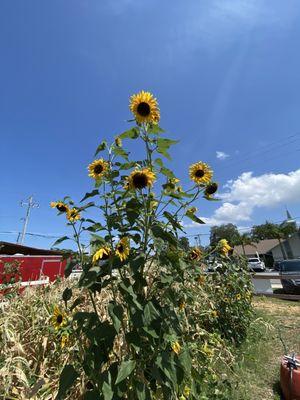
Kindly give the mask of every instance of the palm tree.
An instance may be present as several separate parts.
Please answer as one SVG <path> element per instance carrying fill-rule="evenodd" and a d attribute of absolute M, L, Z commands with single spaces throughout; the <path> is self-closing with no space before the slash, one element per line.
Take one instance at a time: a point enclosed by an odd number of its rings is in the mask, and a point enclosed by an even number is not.
<path fill-rule="evenodd" d="M 247 245 L 252 245 L 255 240 L 251 237 L 250 233 L 243 233 L 242 235 L 241 233 L 236 241 L 236 244 L 242 246 L 244 256 L 246 256 L 245 247 Z"/>

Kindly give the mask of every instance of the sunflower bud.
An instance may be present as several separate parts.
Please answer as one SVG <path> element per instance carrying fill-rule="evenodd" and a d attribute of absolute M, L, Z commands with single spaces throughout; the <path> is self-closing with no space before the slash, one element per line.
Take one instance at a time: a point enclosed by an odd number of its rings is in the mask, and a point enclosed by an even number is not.
<path fill-rule="evenodd" d="M 114 140 L 115 142 L 116 147 L 122 147 L 122 139 L 118 136 L 114 138 L 116 139 Z"/>
<path fill-rule="evenodd" d="M 218 184 L 216 182 L 212 182 L 210 183 L 206 186 L 205 193 L 206 196 L 210 196 L 214 194 L 218 189 Z"/>

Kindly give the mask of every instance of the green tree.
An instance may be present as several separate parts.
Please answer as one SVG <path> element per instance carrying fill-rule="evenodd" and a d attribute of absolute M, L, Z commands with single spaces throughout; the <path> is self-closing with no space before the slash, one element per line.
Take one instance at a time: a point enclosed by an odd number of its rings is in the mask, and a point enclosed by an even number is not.
<path fill-rule="evenodd" d="M 179 241 L 179 245 L 183 248 L 182 249 L 188 252 L 190 250 L 190 246 L 189 239 L 186 237 L 180 237 Z"/>
<path fill-rule="evenodd" d="M 221 239 L 226 239 L 231 246 L 238 244 L 239 238 L 240 236 L 238 231 L 237 226 L 231 223 L 227 223 L 229 224 L 225 224 L 218 226 L 212 226 L 210 232 L 210 244 L 211 246 L 215 246 Z"/>
<path fill-rule="evenodd" d="M 235 244 L 236 245 L 241 245 L 243 250 L 243 254 L 246 255 L 245 248 L 246 245 L 252 245 L 255 240 L 253 238 L 250 233 L 247 232 L 247 233 L 240 234 Z"/>
<path fill-rule="evenodd" d="M 284 259 L 288 258 L 287 257 L 282 243 L 282 239 L 286 238 L 288 234 L 289 231 L 290 233 L 290 228 L 286 228 L 280 225 L 267 221 L 266 220 L 265 224 L 257 225 L 258 226 L 253 226 L 251 233 L 254 240 L 277 239 L 279 243 L 281 250 L 283 258 Z"/>

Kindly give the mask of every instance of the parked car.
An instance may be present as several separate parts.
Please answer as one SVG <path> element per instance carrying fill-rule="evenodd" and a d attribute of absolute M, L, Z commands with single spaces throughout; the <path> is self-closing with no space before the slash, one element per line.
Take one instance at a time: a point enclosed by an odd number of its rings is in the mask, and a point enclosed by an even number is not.
<path fill-rule="evenodd" d="M 300 260 L 299 259 L 295 259 L 293 260 L 285 260 L 280 262 L 279 265 L 279 275 L 284 276 L 284 277 L 288 278 L 289 275 L 298 275 L 300 276 Z M 300 293 L 300 278 L 294 279 L 282 279 L 281 281 L 284 291 L 291 294 Z"/>
<path fill-rule="evenodd" d="M 248 266 L 250 270 L 257 272 L 264 272 L 266 270 L 265 263 L 262 261 L 257 257 L 253 258 L 249 258 L 248 261 Z"/>

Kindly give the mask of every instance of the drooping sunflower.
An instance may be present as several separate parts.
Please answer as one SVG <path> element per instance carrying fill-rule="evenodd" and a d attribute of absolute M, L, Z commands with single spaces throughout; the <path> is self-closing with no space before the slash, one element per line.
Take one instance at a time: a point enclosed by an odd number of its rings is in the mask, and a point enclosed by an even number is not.
<path fill-rule="evenodd" d="M 138 169 L 131 172 L 131 173 L 127 178 L 128 185 L 129 189 L 140 189 L 140 190 L 147 187 L 152 187 L 155 180 L 156 180 L 156 176 L 155 173 L 148 168 L 144 168 L 139 170 Z"/>
<path fill-rule="evenodd" d="M 76 222 L 81 217 L 80 214 L 79 210 L 76 208 L 72 208 L 67 211 L 67 219 L 71 222 Z"/>
<path fill-rule="evenodd" d="M 202 257 L 202 252 L 200 248 L 198 247 L 196 247 L 192 249 L 189 256 L 190 260 L 195 261 L 199 261 Z"/>
<path fill-rule="evenodd" d="M 93 257 L 92 262 L 95 263 L 99 260 L 107 260 L 111 254 L 111 249 L 107 246 L 103 246 L 94 253 Z"/>
<path fill-rule="evenodd" d="M 65 312 L 61 311 L 59 307 L 57 306 L 55 306 L 51 320 L 52 324 L 56 331 L 57 330 L 58 330 L 67 324 L 67 316 Z"/>
<path fill-rule="evenodd" d="M 121 261 L 122 262 L 126 260 L 128 256 L 130 251 L 130 247 L 129 240 L 127 237 L 123 237 L 118 243 L 116 246 L 115 253 L 119 258 Z"/>
<path fill-rule="evenodd" d="M 89 176 L 95 179 L 95 180 L 102 179 L 108 169 L 108 162 L 107 162 L 101 158 L 101 159 L 94 160 L 88 167 L 89 172 Z"/>
<path fill-rule="evenodd" d="M 218 183 L 215 182 L 211 182 L 206 186 L 205 191 L 204 193 L 206 197 L 209 197 L 216 193 L 218 189 Z"/>
<path fill-rule="evenodd" d="M 64 213 L 68 212 L 69 208 L 66 204 L 60 201 L 56 202 L 51 202 L 50 205 L 52 208 L 56 208 L 59 212 Z"/>
<path fill-rule="evenodd" d="M 160 117 L 160 112 L 156 98 L 149 92 L 142 91 L 138 93 L 131 96 L 129 108 L 134 115 L 137 122 L 140 123 L 151 122 L 149 123 L 158 124 Z"/>
<path fill-rule="evenodd" d="M 229 244 L 226 239 L 221 239 L 218 243 L 218 248 L 221 253 L 226 256 L 230 250 L 232 250 L 231 246 Z"/>
<path fill-rule="evenodd" d="M 202 162 L 198 162 L 190 166 L 189 171 L 189 175 L 191 180 L 192 180 L 197 184 L 208 184 L 211 180 L 213 173 L 209 166 L 206 163 Z"/>

